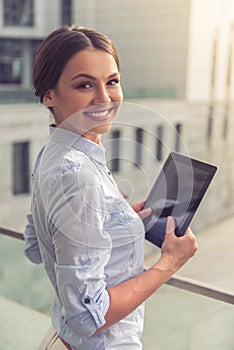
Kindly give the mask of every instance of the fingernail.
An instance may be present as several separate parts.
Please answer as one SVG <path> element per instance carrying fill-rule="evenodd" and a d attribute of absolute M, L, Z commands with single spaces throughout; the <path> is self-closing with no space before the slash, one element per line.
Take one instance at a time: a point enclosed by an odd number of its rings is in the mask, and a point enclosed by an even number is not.
<path fill-rule="evenodd" d="M 167 219 L 166 232 L 169 233 L 173 232 L 175 229 L 175 223 L 173 217 L 169 216 Z"/>
<path fill-rule="evenodd" d="M 145 210 L 145 214 L 148 215 L 150 215 L 152 213 L 152 209 L 150 208 L 146 208 Z"/>

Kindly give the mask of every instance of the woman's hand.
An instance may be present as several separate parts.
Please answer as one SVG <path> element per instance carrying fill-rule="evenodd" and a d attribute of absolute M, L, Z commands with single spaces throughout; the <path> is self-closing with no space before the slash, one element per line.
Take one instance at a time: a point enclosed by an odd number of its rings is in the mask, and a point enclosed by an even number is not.
<path fill-rule="evenodd" d="M 151 215 L 152 213 L 152 209 L 150 208 L 143 209 L 144 206 L 146 201 L 144 200 L 139 202 L 138 202 L 132 205 L 132 207 L 135 211 L 140 217 L 142 220 Z"/>
<path fill-rule="evenodd" d="M 172 217 L 168 217 L 167 221 L 167 225 L 165 239 L 162 246 L 161 251 L 161 257 L 157 263 L 152 267 L 162 270 L 166 270 L 170 271 L 175 272 L 181 267 L 195 254 L 198 249 L 196 238 L 189 227 L 184 236 L 178 237 L 175 234 L 175 222 Z"/>

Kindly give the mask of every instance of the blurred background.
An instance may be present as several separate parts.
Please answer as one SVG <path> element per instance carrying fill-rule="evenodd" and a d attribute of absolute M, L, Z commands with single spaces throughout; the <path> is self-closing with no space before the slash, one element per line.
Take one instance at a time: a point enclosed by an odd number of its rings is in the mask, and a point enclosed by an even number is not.
<path fill-rule="evenodd" d="M 0 227 L 23 232 L 26 221 L 26 215 L 30 208 L 31 176 L 36 156 L 48 138 L 48 125 L 51 119 L 48 111 L 36 101 L 33 95 L 31 72 L 36 53 L 43 39 L 52 31 L 60 26 L 76 24 L 93 28 L 106 34 L 115 42 L 120 56 L 122 84 L 126 103 L 131 106 L 128 120 L 121 119 L 114 125 L 110 135 L 104 138 L 110 161 L 109 165 L 114 177 L 124 192 L 135 200 L 144 198 L 155 178 L 155 174 L 170 150 L 188 153 L 192 156 L 219 165 L 219 170 L 192 224 L 200 246 L 199 253 L 179 273 L 184 276 L 213 285 L 218 289 L 234 290 L 233 268 L 234 264 L 234 105 L 234 0 L 146 0 L 142 1 L 124 0 L 0 0 L 0 167 L 1 171 L 0 194 Z M 234 324 L 233 306 L 172 287 L 164 286 L 146 304 L 146 325 L 143 340 L 145 350 L 179 349 L 184 350 L 205 349 L 234 350 L 232 331 Z M 24 307 L 43 312 L 37 342 L 47 326 L 47 316 L 53 293 L 42 267 L 30 264 L 23 255 L 23 242 L 0 234 L 0 308 L 7 318 L 4 322 L 13 325 L 17 311 L 20 320 L 23 314 L 33 335 L 36 319 L 40 320 L 37 312 L 30 319 Z M 146 243 L 145 262 L 147 266 L 159 256 L 160 250 Z M 12 349 L 11 336 L 1 329 L 0 334 L 0 349 Z M 132 140 L 131 159 L 124 157 L 126 139 Z M 29 339 L 22 349 L 37 349 L 35 339 Z M 154 157 L 154 161 L 145 161 L 144 149 L 150 150 Z M 144 177 L 147 173 L 149 185 L 145 186 Z M 10 300 L 17 302 L 13 308 Z M 15 333 L 19 327 L 17 322 Z"/>

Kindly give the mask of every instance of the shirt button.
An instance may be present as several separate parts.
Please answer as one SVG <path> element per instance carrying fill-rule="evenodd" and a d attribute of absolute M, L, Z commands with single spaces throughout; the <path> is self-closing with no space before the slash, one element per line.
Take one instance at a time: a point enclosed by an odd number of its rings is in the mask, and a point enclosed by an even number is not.
<path fill-rule="evenodd" d="M 85 305 L 86 304 L 90 304 L 90 298 L 86 297 L 84 300 Z"/>

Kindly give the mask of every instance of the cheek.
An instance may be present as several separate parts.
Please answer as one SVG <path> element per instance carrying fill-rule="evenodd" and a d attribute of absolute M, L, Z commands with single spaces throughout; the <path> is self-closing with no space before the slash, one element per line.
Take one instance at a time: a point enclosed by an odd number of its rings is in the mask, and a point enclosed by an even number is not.
<path fill-rule="evenodd" d="M 71 96 L 70 97 L 66 104 L 67 108 L 75 113 L 80 111 L 86 108 L 89 104 L 89 100 L 88 96 L 82 96 L 82 97 L 75 95 Z"/>

